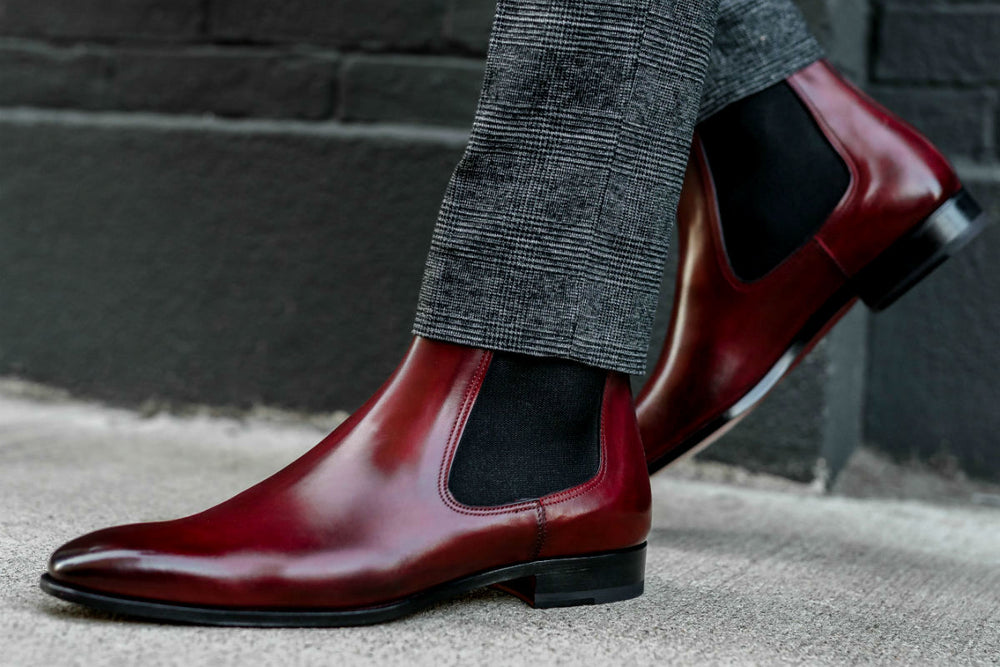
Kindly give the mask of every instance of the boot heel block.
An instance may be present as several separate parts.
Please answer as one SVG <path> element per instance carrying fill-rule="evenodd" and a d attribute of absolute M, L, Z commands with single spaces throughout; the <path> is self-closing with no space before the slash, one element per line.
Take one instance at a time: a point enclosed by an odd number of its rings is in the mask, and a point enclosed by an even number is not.
<path fill-rule="evenodd" d="M 626 550 L 589 556 L 551 559 L 534 563 L 535 569 L 532 575 L 504 582 L 496 587 L 523 599 L 536 608 L 548 608 L 609 603 L 635 598 L 643 594 L 645 566 L 646 544 Z"/>
<path fill-rule="evenodd" d="M 943 205 L 914 230 L 902 238 L 861 271 L 853 280 L 858 294 L 867 306 L 876 313 L 886 309 L 951 256 L 956 253 L 980 233 L 988 221 L 981 208 L 969 194 L 963 189 Z"/>

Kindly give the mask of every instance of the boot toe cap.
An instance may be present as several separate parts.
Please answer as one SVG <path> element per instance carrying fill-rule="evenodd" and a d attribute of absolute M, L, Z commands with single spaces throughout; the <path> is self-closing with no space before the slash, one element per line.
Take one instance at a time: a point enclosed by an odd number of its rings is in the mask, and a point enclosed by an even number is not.
<path fill-rule="evenodd" d="M 56 549 L 49 559 L 47 570 L 50 578 L 60 583 L 82 588 L 123 595 L 142 596 L 144 586 L 157 569 L 156 564 L 160 559 L 160 555 L 143 547 L 141 538 L 147 526 L 140 524 L 100 530 L 77 538 Z"/>

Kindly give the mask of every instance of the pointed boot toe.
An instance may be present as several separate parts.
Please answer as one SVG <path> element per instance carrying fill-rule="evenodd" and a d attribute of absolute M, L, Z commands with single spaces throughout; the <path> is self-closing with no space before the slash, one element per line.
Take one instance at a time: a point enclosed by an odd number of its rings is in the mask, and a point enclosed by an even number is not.
<path fill-rule="evenodd" d="M 46 574 L 42 576 L 42 589 L 64 599 L 74 600 L 71 590 L 87 591 L 92 593 L 139 597 L 145 596 L 158 587 L 169 587 L 182 571 L 180 559 L 170 557 L 151 546 L 151 537 L 163 533 L 163 524 L 146 523 L 121 526 L 96 531 L 77 538 L 58 548 L 50 557 Z"/>

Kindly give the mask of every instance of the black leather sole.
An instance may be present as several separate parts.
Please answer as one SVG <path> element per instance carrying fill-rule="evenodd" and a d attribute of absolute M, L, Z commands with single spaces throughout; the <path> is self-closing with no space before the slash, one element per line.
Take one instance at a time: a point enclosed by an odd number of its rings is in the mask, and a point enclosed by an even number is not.
<path fill-rule="evenodd" d="M 947 260 L 975 238 L 988 224 L 988 219 L 974 199 L 963 189 L 933 213 L 923 222 L 887 249 L 825 303 L 805 324 L 782 356 L 754 388 L 724 412 L 709 421 L 664 456 L 647 464 L 651 474 L 687 455 L 691 455 L 710 445 L 757 405 L 795 365 L 805 353 L 848 308 L 858 297 L 874 312 L 884 311 Z"/>
<path fill-rule="evenodd" d="M 42 575 L 40 584 L 43 591 L 64 600 L 107 612 L 171 623 L 250 627 L 329 627 L 366 625 L 389 621 L 411 614 L 434 604 L 477 589 L 494 585 L 523 599 L 538 608 L 601 604 L 631 599 L 643 594 L 646 544 L 628 549 L 577 557 L 545 559 L 499 568 L 462 578 L 383 605 L 352 609 L 251 609 L 187 605 L 108 594 L 73 586 L 57 581 L 48 574 Z"/>
<path fill-rule="evenodd" d="M 861 298 L 869 308 L 876 312 L 886 309 L 950 257 L 956 253 L 978 235 L 987 224 L 987 218 L 980 207 L 966 191 L 962 190 L 926 219 L 919 227 L 902 238 L 861 271 L 852 282 Z"/>

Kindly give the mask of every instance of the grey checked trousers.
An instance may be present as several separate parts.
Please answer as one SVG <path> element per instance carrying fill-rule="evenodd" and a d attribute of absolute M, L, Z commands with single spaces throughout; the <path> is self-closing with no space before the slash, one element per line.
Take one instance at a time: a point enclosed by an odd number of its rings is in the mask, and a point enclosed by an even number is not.
<path fill-rule="evenodd" d="M 642 373 L 668 246 L 695 123 L 729 104 L 770 86 L 823 56 L 791 0 L 570 0 L 498 0 L 482 92 L 468 146 L 447 188 L 429 253 L 414 326 L 417 335 L 490 349 L 572 359 L 594 366 L 630 373 Z"/>

